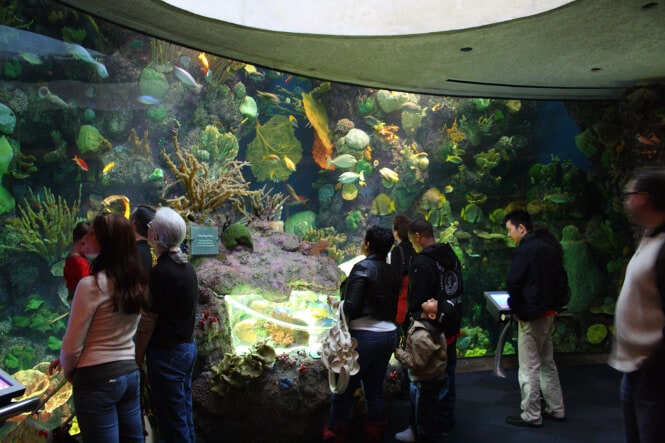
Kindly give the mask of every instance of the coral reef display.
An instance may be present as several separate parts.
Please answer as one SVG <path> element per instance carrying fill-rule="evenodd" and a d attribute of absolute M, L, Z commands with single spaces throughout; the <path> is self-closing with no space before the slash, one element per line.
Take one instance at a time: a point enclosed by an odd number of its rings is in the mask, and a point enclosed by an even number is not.
<path fill-rule="evenodd" d="M 331 324 L 325 296 L 337 296 L 343 274 L 337 265 L 359 256 L 364 233 L 372 225 L 391 227 L 395 214 L 426 218 L 434 227 L 436 240 L 450 243 L 462 261 L 465 287 L 460 358 L 492 356 L 499 328 L 484 308 L 483 291 L 504 288 L 513 246 L 506 238 L 503 217 L 510 209 L 527 209 L 537 228 L 547 228 L 561 243 L 571 288 L 570 315 L 557 317 L 553 338 L 556 352 L 607 352 L 610 344 L 612 317 L 625 266 L 634 249 L 634 234 L 623 212 L 621 190 L 635 167 L 665 164 L 665 86 L 645 85 L 625 91 L 617 101 L 564 103 L 568 111 L 559 116 L 579 126 L 548 145 L 554 122 L 538 120 L 546 103 L 518 99 L 441 97 L 333 83 L 264 68 L 186 48 L 126 30 L 48 0 L 5 1 L 0 20 L 5 25 L 0 54 L 0 281 L 0 360 L 6 369 L 23 370 L 56 356 L 66 311 L 61 259 L 68 251 L 75 222 L 92 219 L 103 209 L 126 213 L 139 204 L 174 207 L 189 223 L 217 228 L 216 256 L 192 256 L 201 285 L 195 335 L 199 348 L 194 391 L 199 429 L 209 441 L 264 440 L 246 435 L 246 412 L 255 408 L 272 413 L 275 427 L 268 434 L 292 437 L 293 442 L 319 435 L 318 418 L 329 406 L 325 372 L 316 354 L 316 338 Z M 263 340 L 276 350 L 276 356 L 257 362 L 241 354 Z M 226 394 L 223 400 L 209 388 L 211 382 Z M 390 372 L 385 386 L 395 387 Z M 514 352 L 514 340 L 503 351 Z"/>

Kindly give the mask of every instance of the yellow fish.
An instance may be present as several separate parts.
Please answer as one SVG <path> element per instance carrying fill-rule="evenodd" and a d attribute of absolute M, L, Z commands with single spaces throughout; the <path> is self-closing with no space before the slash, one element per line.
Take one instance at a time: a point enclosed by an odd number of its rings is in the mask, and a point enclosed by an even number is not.
<path fill-rule="evenodd" d="M 371 161 L 372 159 L 372 150 L 371 146 L 368 145 L 365 149 L 364 152 L 364 157 L 367 161 Z"/>
<path fill-rule="evenodd" d="M 295 172 L 296 170 L 296 166 L 294 162 L 288 157 L 285 155 L 283 158 L 286 168 L 290 170 Z"/>
<path fill-rule="evenodd" d="M 294 128 L 298 128 L 298 122 L 295 116 L 294 115 L 290 115 L 288 116 L 289 120 Z"/>
<path fill-rule="evenodd" d="M 108 173 L 109 171 L 115 167 L 116 163 L 113 161 L 111 161 L 103 167 L 102 172 L 104 174 Z"/>
<path fill-rule="evenodd" d="M 128 219 L 130 215 L 130 202 L 127 196 L 121 195 L 110 195 L 102 200 L 101 204 L 106 212 L 121 212 L 119 211 L 114 211 L 112 207 L 113 203 L 119 202 L 121 206 L 122 213 L 124 217 Z"/>
<path fill-rule="evenodd" d="M 379 170 L 379 174 L 385 179 L 393 182 L 397 182 L 399 181 L 399 177 L 398 173 L 388 168 L 384 167 Z"/>
<path fill-rule="evenodd" d="M 267 154 L 262 157 L 263 162 L 264 161 L 271 161 L 276 162 L 280 161 L 280 159 L 277 155 L 273 154 Z"/>

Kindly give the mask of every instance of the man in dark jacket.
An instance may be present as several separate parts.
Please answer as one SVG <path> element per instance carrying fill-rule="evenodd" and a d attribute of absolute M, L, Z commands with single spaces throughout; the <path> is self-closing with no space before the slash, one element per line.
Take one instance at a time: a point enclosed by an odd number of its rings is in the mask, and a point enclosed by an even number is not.
<path fill-rule="evenodd" d="M 558 372 L 553 356 L 553 346 L 551 337 L 555 315 L 560 308 L 561 300 L 567 298 L 567 280 L 559 251 L 540 237 L 532 233 L 533 228 L 530 216 L 526 211 L 518 210 L 509 212 L 504 218 L 508 237 L 517 244 L 511 268 L 507 280 L 507 288 L 510 295 L 508 303 L 518 323 L 518 355 L 519 365 L 518 378 L 521 390 L 521 415 L 506 417 L 506 423 L 517 426 L 541 427 L 543 417 L 561 421 L 565 421 L 565 412 Z M 545 401 L 545 410 L 541 412 L 541 390 Z"/>
<path fill-rule="evenodd" d="M 463 286 L 460 262 L 449 244 L 435 242 L 432 225 L 423 219 L 419 219 L 412 222 L 409 227 L 409 238 L 417 254 L 412 257 L 409 268 L 409 286 L 407 298 L 408 317 L 419 318 L 422 303 L 432 298 L 438 298 L 438 320 L 446 337 L 448 361 L 446 371 L 448 380 L 439 394 L 439 416 L 441 428 L 444 436 L 452 434 L 455 424 L 455 411 L 456 391 L 455 387 L 456 349 L 456 340 L 460 335 L 461 309 Z M 412 426 L 394 436 L 399 441 L 415 441 L 413 421 Z M 412 409 L 415 403 L 412 398 Z M 416 392 L 412 387 L 411 392 Z M 415 417 L 412 410 L 412 418 Z"/>

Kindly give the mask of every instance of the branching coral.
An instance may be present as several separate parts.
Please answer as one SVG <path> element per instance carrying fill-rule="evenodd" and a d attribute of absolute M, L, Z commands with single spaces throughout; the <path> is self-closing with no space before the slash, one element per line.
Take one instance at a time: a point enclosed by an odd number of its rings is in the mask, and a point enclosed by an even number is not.
<path fill-rule="evenodd" d="M 148 137 L 149 131 L 144 131 L 143 139 L 139 139 L 134 128 L 132 128 L 129 135 L 128 139 L 128 143 L 131 144 L 134 151 L 136 153 L 149 158 L 151 154 L 151 150 Z"/>
<path fill-rule="evenodd" d="M 57 262 L 68 249 L 71 241 L 71 233 L 78 219 L 77 215 L 80 208 L 80 187 L 78 199 L 70 206 L 60 195 L 57 199 L 48 188 L 44 187 L 44 193 L 43 197 L 33 193 L 29 187 L 30 199 L 25 198 L 23 205 L 18 208 L 21 217 L 8 219 L 5 224 L 19 235 L 20 241 L 15 249 L 35 253 L 46 260 L 50 264 Z"/>
<path fill-rule="evenodd" d="M 252 210 L 251 217 L 256 220 L 267 221 L 278 220 L 285 203 L 290 197 L 279 192 L 272 195 L 272 188 L 267 191 L 266 190 L 265 186 L 254 194 L 248 196 L 249 204 Z"/>
<path fill-rule="evenodd" d="M 245 181 L 241 169 L 249 163 L 237 161 L 228 161 L 220 169 L 218 176 L 214 179 L 210 177 L 208 167 L 203 163 L 199 162 L 193 154 L 180 148 L 177 138 L 178 133 L 174 129 L 174 146 L 177 165 L 163 149 L 161 153 L 171 172 L 175 175 L 177 180 L 163 189 L 162 198 L 186 219 L 198 223 L 202 223 L 207 215 L 212 213 L 227 203 L 231 203 L 234 209 L 244 215 L 250 217 L 245 209 L 244 196 L 252 196 L 260 192 L 248 190 L 250 183 Z M 166 199 L 167 192 L 175 185 L 181 183 L 185 186 L 186 194 Z"/>
<path fill-rule="evenodd" d="M 462 141 L 466 138 L 464 133 L 458 128 L 458 123 L 456 118 L 450 128 L 444 125 L 443 130 L 447 135 L 450 141 L 451 142 L 456 144 Z"/>
<path fill-rule="evenodd" d="M 33 21 L 26 22 L 17 12 L 18 4 L 18 0 L 0 0 L 0 24 L 5 26 L 10 27 L 21 29 L 28 29 L 33 22 Z"/>

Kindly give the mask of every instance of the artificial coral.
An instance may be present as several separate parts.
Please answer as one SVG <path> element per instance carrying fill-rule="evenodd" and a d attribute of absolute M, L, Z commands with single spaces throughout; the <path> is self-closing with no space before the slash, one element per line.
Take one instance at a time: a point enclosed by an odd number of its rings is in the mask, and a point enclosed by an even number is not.
<path fill-rule="evenodd" d="M 168 154 L 163 149 L 161 153 L 172 173 L 176 176 L 176 181 L 164 187 L 162 197 L 170 206 L 181 214 L 185 219 L 198 223 L 202 223 L 208 214 L 212 213 L 225 204 L 230 202 L 235 210 L 248 217 L 243 197 L 255 195 L 260 191 L 249 191 L 250 183 L 246 182 L 240 170 L 249 163 L 245 162 L 230 160 L 221 167 L 218 176 L 214 179 L 210 177 L 208 167 L 203 163 L 199 162 L 193 154 L 181 148 L 177 139 L 178 132 L 174 129 L 174 143 L 175 155 L 179 165 L 176 165 Z M 170 198 L 166 198 L 167 193 L 172 187 L 181 182 L 185 185 L 186 194 Z"/>
<path fill-rule="evenodd" d="M 50 264 L 57 262 L 68 249 L 71 241 L 71 232 L 78 220 L 77 215 L 80 208 L 80 187 L 78 199 L 70 206 L 61 196 L 56 198 L 48 188 L 44 187 L 44 198 L 34 194 L 29 187 L 30 199 L 24 198 L 24 204 L 18 207 L 21 216 L 17 218 L 8 218 L 5 224 L 20 236 L 20 242 L 14 249 L 35 253 L 43 258 Z"/>

